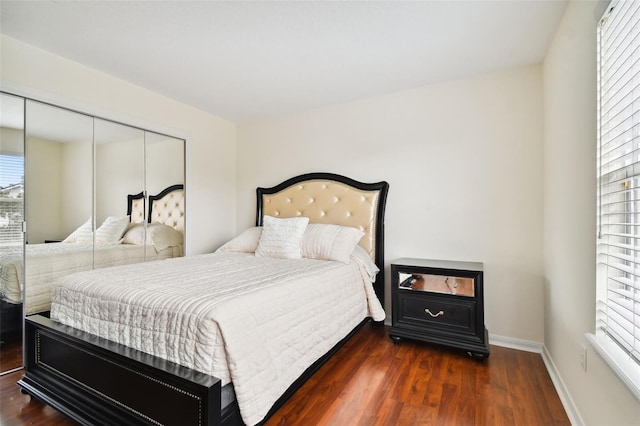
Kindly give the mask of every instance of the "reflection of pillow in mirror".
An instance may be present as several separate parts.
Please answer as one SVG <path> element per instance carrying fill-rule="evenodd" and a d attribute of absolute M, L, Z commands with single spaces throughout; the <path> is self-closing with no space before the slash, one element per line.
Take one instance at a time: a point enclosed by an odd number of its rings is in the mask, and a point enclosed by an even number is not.
<path fill-rule="evenodd" d="M 216 250 L 216 253 L 229 252 L 236 252 L 253 253 L 256 251 L 262 231 L 262 227 L 250 227 L 228 242 Z"/>
<path fill-rule="evenodd" d="M 332 224 L 310 224 L 305 231 L 301 243 L 301 249 L 302 257 L 315 259 L 330 260 L 337 261 L 348 264 L 350 261 L 350 257 L 355 247 L 363 236 L 364 232 L 356 228 L 343 226 Z"/>
<path fill-rule="evenodd" d="M 276 218 L 265 215 L 263 219 L 263 228 L 255 254 L 256 256 L 278 258 L 294 259 L 301 258 L 300 243 L 304 232 L 310 219 L 307 217 L 281 218 Z"/>
<path fill-rule="evenodd" d="M 144 222 L 139 224 L 132 224 L 126 231 L 123 237 L 122 244 L 142 245 L 146 244 L 145 243 L 145 231 Z"/>
<path fill-rule="evenodd" d="M 183 244 L 183 234 L 170 226 L 158 223 L 147 224 L 146 231 L 146 244 L 154 246 L 158 252 L 170 247 L 179 246 Z M 141 245 L 145 244 L 145 229 L 144 224 L 135 224 L 126 231 L 123 240 L 123 244 L 132 244 Z"/>
<path fill-rule="evenodd" d="M 106 245 L 110 245 L 119 244 L 122 237 L 130 222 L 130 216 L 109 216 L 96 231 L 95 240 L 97 244 Z"/>
<path fill-rule="evenodd" d="M 86 222 L 79 227 L 65 239 L 61 242 L 68 243 L 72 243 L 84 241 L 85 242 L 93 242 L 92 229 L 92 218 L 90 217 Z"/>

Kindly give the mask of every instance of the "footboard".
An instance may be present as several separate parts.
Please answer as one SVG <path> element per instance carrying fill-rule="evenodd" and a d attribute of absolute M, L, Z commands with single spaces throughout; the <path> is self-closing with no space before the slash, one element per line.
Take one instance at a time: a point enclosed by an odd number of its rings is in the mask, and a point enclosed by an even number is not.
<path fill-rule="evenodd" d="M 221 384 L 219 379 L 60 324 L 35 314 L 25 320 L 25 372 L 18 384 L 24 391 L 52 406 L 81 424 L 129 425 L 217 425 L 223 422 L 221 418 Z"/>

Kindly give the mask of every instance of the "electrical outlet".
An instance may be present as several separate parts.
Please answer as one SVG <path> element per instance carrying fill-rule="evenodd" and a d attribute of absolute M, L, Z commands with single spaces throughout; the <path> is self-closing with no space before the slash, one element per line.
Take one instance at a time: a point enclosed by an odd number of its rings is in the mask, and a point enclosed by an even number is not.
<path fill-rule="evenodd" d="M 582 370 L 586 372 L 587 370 L 587 349 L 586 345 L 582 344 L 580 347 L 580 357 L 579 355 L 580 364 L 582 368 Z"/>

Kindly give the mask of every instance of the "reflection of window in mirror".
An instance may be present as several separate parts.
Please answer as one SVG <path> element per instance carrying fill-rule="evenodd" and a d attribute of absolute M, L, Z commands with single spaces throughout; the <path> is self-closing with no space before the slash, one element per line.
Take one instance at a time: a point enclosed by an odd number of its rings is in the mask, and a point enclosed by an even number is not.
<path fill-rule="evenodd" d="M 7 154 L 4 145 L 0 151 L 0 228 L 2 232 L 0 235 L 0 245 L 22 245 L 23 200 L 24 194 L 24 159 L 22 155 Z M 22 139 L 22 131 L 3 128 L 1 138 L 4 144 L 8 139 L 7 133 L 19 132 L 19 138 Z"/>
<path fill-rule="evenodd" d="M 22 234 L 24 187 L 24 122 L 23 118 L 24 110 L 23 99 L 2 94 L 0 105 L 0 231 L 0 244 L 4 246 L 9 245 L 22 245 Z"/>

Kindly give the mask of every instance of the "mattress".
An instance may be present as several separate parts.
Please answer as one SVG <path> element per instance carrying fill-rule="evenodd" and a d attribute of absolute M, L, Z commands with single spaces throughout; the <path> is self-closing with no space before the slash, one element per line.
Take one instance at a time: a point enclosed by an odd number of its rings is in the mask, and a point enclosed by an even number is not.
<path fill-rule="evenodd" d="M 143 265 L 131 265 L 67 275 L 58 281 L 52 292 L 51 318 L 59 322 L 220 378 L 223 386 L 232 381 L 243 422 L 250 425 L 260 422 L 274 403 L 307 368 L 339 342 L 367 316 L 380 322 L 385 316 L 364 266 L 355 257 L 350 264 L 312 259 L 272 259 L 244 253 L 218 253 L 166 260 Z"/>
<path fill-rule="evenodd" d="M 125 244 L 97 246 L 94 253 L 93 244 L 73 243 L 27 244 L 24 249 L 20 246 L 6 246 L 0 248 L 0 297 L 10 303 L 22 303 L 23 272 L 23 249 L 27 259 L 26 268 L 27 287 L 26 292 L 26 314 L 30 314 L 48 311 L 50 307 L 50 293 L 52 283 L 58 278 L 70 273 L 98 268 L 121 265 L 168 258 L 182 255 L 182 246 L 170 247 L 159 252 L 151 245 L 135 245 Z"/>

